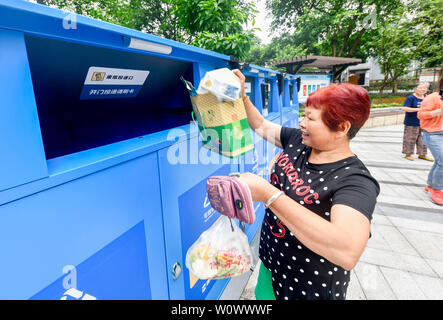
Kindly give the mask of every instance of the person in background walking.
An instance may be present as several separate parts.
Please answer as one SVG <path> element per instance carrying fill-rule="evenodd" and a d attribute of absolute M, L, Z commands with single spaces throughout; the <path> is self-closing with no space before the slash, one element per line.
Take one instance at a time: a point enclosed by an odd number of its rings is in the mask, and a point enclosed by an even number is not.
<path fill-rule="evenodd" d="M 413 156 L 415 147 L 416 147 L 418 158 L 429 161 L 434 161 L 434 160 L 426 156 L 427 152 L 427 147 L 422 141 L 422 130 L 420 127 L 420 121 L 417 117 L 417 113 L 427 91 L 427 84 L 420 84 L 416 86 L 413 94 L 407 97 L 404 103 L 402 110 L 406 112 L 404 122 L 403 147 L 402 152 L 407 160 L 414 160 Z"/>
<path fill-rule="evenodd" d="M 423 141 L 430 150 L 435 159 L 435 162 L 429 173 L 425 190 L 431 193 L 431 197 L 432 201 L 439 205 L 443 205 L 443 102 L 442 98 L 443 94 L 443 76 L 440 78 L 438 91 L 429 95 L 423 100 L 420 108 L 417 114 L 418 119 L 420 119 L 420 125 L 423 131 Z"/>

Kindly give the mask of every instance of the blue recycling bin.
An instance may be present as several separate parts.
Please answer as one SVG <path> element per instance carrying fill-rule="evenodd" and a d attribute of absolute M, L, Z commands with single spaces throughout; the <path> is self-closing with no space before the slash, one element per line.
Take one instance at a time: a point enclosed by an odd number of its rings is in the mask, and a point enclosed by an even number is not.
<path fill-rule="evenodd" d="M 169 166 L 163 155 L 181 140 L 185 141 L 198 140 L 197 130 L 192 131 L 190 123 L 192 109 L 187 91 L 179 79 L 181 75 L 197 84 L 206 71 L 229 66 L 230 57 L 25 1 L 10 1 L 0 0 L 0 125 L 2 158 L 0 162 L 0 249 L 4 263 L 0 264 L 0 299 L 153 299 L 218 298 L 224 287 L 209 285 L 203 295 L 185 293 L 184 253 L 197 232 L 208 225 L 200 223 L 198 213 L 181 200 L 201 201 L 198 197 L 205 196 L 204 190 L 191 188 L 190 183 L 201 185 L 207 177 L 218 172 L 238 171 L 238 164 L 197 165 L 187 172 L 188 164 Z M 191 235 L 186 228 L 194 223 L 200 227 Z M 180 214 L 189 219 L 180 225 Z M 212 214 L 205 222 L 210 223 L 216 215 Z M 208 206 L 204 198 L 201 206 Z"/>
<path fill-rule="evenodd" d="M 284 87 L 283 98 L 283 105 L 281 115 L 282 125 L 284 126 L 298 128 L 299 111 L 298 94 L 298 89 L 296 80 L 298 76 L 287 74 L 284 78 L 284 84 L 283 82 Z"/>
<path fill-rule="evenodd" d="M 255 151 L 236 159 L 229 159 L 203 148 L 198 129 L 191 121 L 192 106 L 187 91 L 180 80 L 180 75 L 197 85 L 207 71 L 230 66 L 231 57 L 26 1 L 0 0 L 0 149 L 3 155 L 0 160 L 0 249 L 3 261 L 0 265 L 0 299 L 219 299 L 230 279 L 209 281 L 193 278 L 185 266 L 185 256 L 188 248 L 220 215 L 210 207 L 205 190 L 206 179 L 213 175 L 226 175 L 234 171 L 251 171 L 267 177 L 267 142 L 257 139 Z M 258 67 L 245 73 L 253 80 L 250 94 L 259 110 L 263 111 L 262 84 L 267 84 L 268 118 L 277 123 L 281 122 L 280 106 L 275 71 Z M 256 204 L 257 221 L 245 229 L 250 242 L 260 226 L 264 211 L 262 204 Z"/>
<path fill-rule="evenodd" d="M 278 75 L 280 72 L 270 69 L 251 64 L 244 67 L 242 71 L 246 78 L 245 90 L 251 101 L 265 118 L 270 121 L 281 124 L 282 98 L 279 91 Z M 263 177 L 269 181 L 269 163 L 275 155 L 282 151 L 278 147 L 260 137 L 257 133 L 253 133 L 253 137 L 255 149 L 253 153 L 246 154 L 243 158 L 240 164 L 242 172 L 251 172 Z M 251 226 L 247 226 L 245 231 L 250 240 L 255 235 L 259 228 L 263 219 L 265 211 L 263 203 L 256 202 L 254 207 L 258 223 Z"/>

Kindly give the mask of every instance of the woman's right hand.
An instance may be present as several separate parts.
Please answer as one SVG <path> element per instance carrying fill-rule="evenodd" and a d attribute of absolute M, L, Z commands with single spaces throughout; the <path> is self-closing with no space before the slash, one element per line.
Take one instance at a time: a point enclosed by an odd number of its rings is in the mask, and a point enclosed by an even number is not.
<path fill-rule="evenodd" d="M 265 119 L 264 118 L 253 104 L 247 97 L 245 90 L 245 82 L 246 78 L 240 70 L 234 68 L 233 72 L 238 78 L 241 84 L 242 92 L 242 98 L 244 103 L 249 125 L 251 129 L 255 131 L 255 133 L 280 148 L 283 148 L 280 139 L 281 125 L 272 122 Z"/>
<path fill-rule="evenodd" d="M 245 90 L 245 79 L 246 79 L 242 72 L 238 69 L 233 69 L 232 71 L 238 78 L 241 84 L 242 96 L 242 98 L 244 98 L 246 97 Z"/>

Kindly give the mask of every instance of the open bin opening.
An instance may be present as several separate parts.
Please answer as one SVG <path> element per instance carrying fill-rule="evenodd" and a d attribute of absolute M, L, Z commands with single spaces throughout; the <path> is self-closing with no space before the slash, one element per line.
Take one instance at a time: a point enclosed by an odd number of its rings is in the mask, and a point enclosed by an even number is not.
<path fill-rule="evenodd" d="M 270 82 L 267 78 L 265 81 L 266 82 L 261 84 L 261 88 L 262 92 L 261 91 L 262 97 L 262 107 L 267 110 L 269 106 L 270 101 L 270 97 L 271 87 Z"/>
<path fill-rule="evenodd" d="M 26 43 L 40 125 L 46 158 L 50 159 L 168 129 L 189 124 L 192 107 L 188 94 L 180 79 L 180 75 L 193 82 L 193 63 L 165 58 L 115 50 L 62 41 L 31 36 L 26 36 Z M 135 98 L 116 94 L 108 97 L 81 98 L 88 72 L 93 67 L 127 70 L 149 71 L 147 78 L 138 88 Z M 109 89 L 118 89 L 118 86 L 110 86 Z"/>

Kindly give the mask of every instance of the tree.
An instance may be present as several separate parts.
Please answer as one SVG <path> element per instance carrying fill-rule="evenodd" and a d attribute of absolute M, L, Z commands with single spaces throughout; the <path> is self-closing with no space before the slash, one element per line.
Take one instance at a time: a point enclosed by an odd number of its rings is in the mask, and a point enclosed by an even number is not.
<path fill-rule="evenodd" d="M 39 2 L 47 5 L 52 6 L 104 21 L 145 32 L 158 35 L 170 39 L 180 41 L 182 38 L 183 31 L 177 28 L 176 18 L 171 13 L 171 4 L 165 1 L 159 0 L 84 0 L 80 1 L 68 0 L 39 0 Z"/>
<path fill-rule="evenodd" d="M 402 76 L 408 73 L 410 64 L 413 60 L 421 62 L 425 67 L 440 67 L 443 63 L 443 14 L 441 11 L 442 0 L 420 0 L 409 3 L 404 3 L 405 8 L 400 8 L 378 28 L 374 38 L 366 44 L 369 54 L 378 58 L 384 78 L 380 91 L 381 95 L 384 88 L 392 85 L 394 94 L 397 89 L 397 80 Z"/>
<path fill-rule="evenodd" d="M 293 58 L 295 56 L 299 56 L 306 55 L 307 50 L 300 45 L 298 46 L 294 45 L 291 40 L 286 38 L 286 37 L 290 35 L 282 35 L 281 37 L 273 39 L 270 44 L 264 46 L 258 41 L 253 45 L 249 53 L 249 61 L 254 64 L 262 66 L 266 66 L 276 68 L 271 63 L 280 60 Z"/>
<path fill-rule="evenodd" d="M 434 68 L 434 73 L 439 67 L 440 71 L 440 74 L 443 74 L 443 13 L 442 9 L 443 5 L 443 0 L 416 0 L 410 2 L 409 6 L 410 15 L 414 17 L 406 21 L 405 25 L 409 30 L 410 34 L 413 35 L 414 54 L 413 59 L 422 62 L 423 66 L 429 68 Z M 438 83 L 434 83 L 431 87 L 435 88 Z"/>
<path fill-rule="evenodd" d="M 301 46 L 311 54 L 316 54 L 341 57 L 356 57 L 365 58 L 365 52 L 361 50 L 361 43 L 369 40 L 374 34 L 378 24 L 390 15 L 393 10 L 400 5 L 401 0 L 289 0 L 282 1 L 275 0 L 267 0 L 267 8 L 271 10 L 273 17 L 272 29 L 285 29 L 292 34 L 294 46 Z"/>
<path fill-rule="evenodd" d="M 443 0 L 413 0 L 409 5 L 409 9 L 410 13 L 413 18 L 405 21 L 405 25 L 414 36 L 415 53 L 413 58 L 424 61 L 425 67 L 437 67 L 443 65 Z"/>
<path fill-rule="evenodd" d="M 396 93 L 396 84 L 398 79 L 409 72 L 409 66 L 415 54 L 416 50 L 413 45 L 414 37 L 410 35 L 410 31 L 402 21 L 402 16 L 398 14 L 387 20 L 383 24 L 377 31 L 376 36 L 367 44 L 369 53 L 373 56 L 376 57 L 384 77 L 379 93 L 381 97 L 385 87 L 392 85 L 393 89 L 393 93 Z"/>
<path fill-rule="evenodd" d="M 186 42 L 197 46 L 236 57 L 240 59 L 246 59 L 254 36 L 254 32 L 258 28 L 246 29 L 244 27 L 251 19 L 254 26 L 254 18 L 256 13 L 255 4 L 247 1 L 225 0 L 169 0 L 174 3 L 172 12 L 177 18 L 178 24 L 187 32 L 188 36 Z"/>

